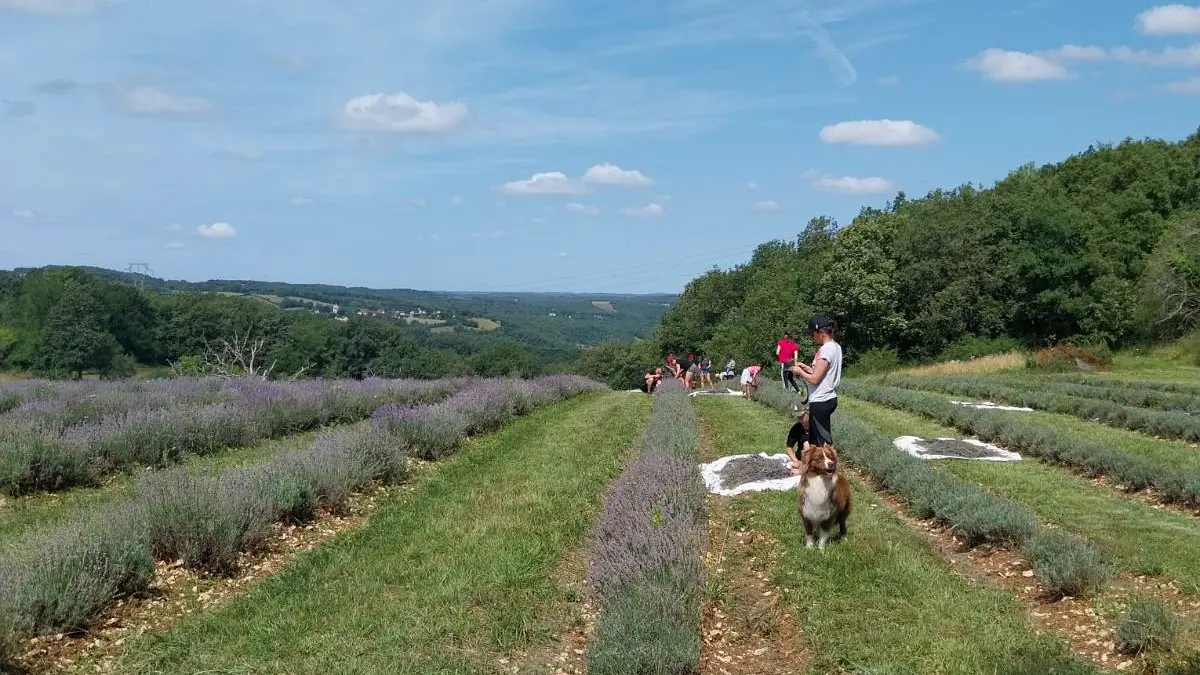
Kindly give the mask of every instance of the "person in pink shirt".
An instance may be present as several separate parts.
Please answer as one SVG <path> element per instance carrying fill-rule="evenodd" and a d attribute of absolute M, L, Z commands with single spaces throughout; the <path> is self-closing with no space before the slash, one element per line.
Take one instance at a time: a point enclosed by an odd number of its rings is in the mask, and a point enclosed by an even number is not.
<path fill-rule="evenodd" d="M 801 391 L 790 368 L 799 351 L 799 345 L 794 341 L 790 332 L 785 332 L 784 337 L 777 342 L 775 352 L 779 365 L 782 383 L 785 391 L 790 388 L 796 392 Z"/>
<path fill-rule="evenodd" d="M 759 364 L 755 363 L 744 369 L 741 376 L 741 381 L 744 397 L 750 398 L 757 386 L 757 376 L 763 367 Z"/>

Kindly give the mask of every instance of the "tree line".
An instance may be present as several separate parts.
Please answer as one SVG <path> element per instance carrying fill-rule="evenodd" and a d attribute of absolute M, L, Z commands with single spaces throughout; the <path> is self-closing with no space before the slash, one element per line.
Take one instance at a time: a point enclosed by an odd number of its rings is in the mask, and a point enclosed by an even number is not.
<path fill-rule="evenodd" d="M 390 377 L 433 378 L 464 374 L 529 376 L 568 370 L 578 351 L 534 348 L 503 336 L 479 332 L 443 333 L 357 316 L 343 322 L 305 310 L 284 310 L 265 300 L 200 292 L 151 292 L 99 276 L 86 269 L 65 267 L 0 274 L 0 367 L 55 378 L 77 378 L 94 373 L 106 378 L 130 376 L 141 366 L 157 367 L 161 374 L 197 375 L 210 374 L 259 375 L 275 378 L 302 377 Z"/>
<path fill-rule="evenodd" d="M 1021 166 L 990 188 L 968 184 L 910 199 L 901 191 L 881 209 L 865 208 L 844 228 L 826 216 L 814 217 L 794 239 L 765 242 L 746 263 L 727 270 L 714 268 L 693 280 L 663 317 L 652 341 L 601 345 L 583 355 L 584 372 L 624 386 L 635 380 L 640 369 L 661 360 L 662 353 L 704 350 L 717 362 L 732 356 L 741 363 L 772 360 L 774 343 L 785 329 L 801 335 L 811 313 L 822 312 L 836 319 L 848 359 L 878 363 L 972 356 L 1011 347 L 1036 347 L 1065 342 L 1115 349 L 1143 341 L 1176 339 L 1200 331 L 1200 130 L 1183 141 L 1146 140 L 1094 146 L 1057 164 Z"/>

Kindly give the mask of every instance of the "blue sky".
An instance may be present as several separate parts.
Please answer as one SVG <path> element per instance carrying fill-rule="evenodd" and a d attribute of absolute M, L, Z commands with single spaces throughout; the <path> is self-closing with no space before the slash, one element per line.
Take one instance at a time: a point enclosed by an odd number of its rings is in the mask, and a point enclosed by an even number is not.
<path fill-rule="evenodd" d="M 235 278 L 453 290 L 677 291 L 703 269 L 743 262 L 758 242 L 796 234 L 813 214 L 848 222 L 862 205 L 881 205 L 899 189 L 912 196 L 970 181 L 990 184 L 1024 162 L 1055 162 L 1094 143 L 1144 137 L 1184 138 L 1200 121 L 1200 7 L 1111 0 L 659 0 L 290 0 L 270 3 L 222 0 L 0 0 L 0 238 L 0 267 L 81 263 L 123 269 L 131 262 L 147 262 L 158 276 L 184 279 Z"/>

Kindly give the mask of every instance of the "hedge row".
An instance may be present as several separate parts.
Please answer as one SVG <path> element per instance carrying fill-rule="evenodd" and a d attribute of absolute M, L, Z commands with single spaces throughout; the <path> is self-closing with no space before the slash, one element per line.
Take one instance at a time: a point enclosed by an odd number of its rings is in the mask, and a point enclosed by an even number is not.
<path fill-rule="evenodd" d="M 308 381 L 289 383 L 237 380 L 225 384 L 221 390 L 230 398 L 226 402 L 197 405 L 183 403 L 161 408 L 144 408 L 110 415 L 99 421 L 64 426 L 59 418 L 14 410 L 0 425 L 0 492 L 15 496 L 40 491 L 57 491 L 77 486 L 95 484 L 105 475 L 135 466 L 168 466 L 192 455 L 203 455 L 328 425 L 362 420 L 384 402 L 427 403 L 440 400 L 478 382 L 470 377 L 431 381 L 416 380 Z M 203 389 L 201 382 L 175 381 L 162 387 Z M 36 401 L 25 405 L 41 405 Z"/>
<path fill-rule="evenodd" d="M 1098 387 L 1149 390 L 1200 397 L 1200 384 L 1195 384 L 1179 382 L 1144 380 L 1127 380 L 1111 377 L 1089 375 L 1078 373 L 1056 373 L 1039 376 L 1050 380 L 1078 384 L 1085 384 Z"/>
<path fill-rule="evenodd" d="M 989 382 L 1026 391 L 1049 391 L 1054 393 L 1085 398 L 1105 400 L 1129 406 L 1192 413 L 1200 413 L 1200 396 L 1167 392 L 1159 390 L 1128 387 L 1110 387 L 1068 382 L 1048 381 L 1038 378 L 1001 376 L 996 378 L 983 377 L 978 379 L 983 382 Z"/>
<path fill-rule="evenodd" d="M 1087 420 L 1096 420 L 1109 425 L 1146 433 L 1157 437 L 1181 439 L 1194 442 L 1200 441 L 1200 416 L 1193 416 L 1181 411 L 1157 411 L 1123 405 L 1109 401 L 1074 396 L 1047 389 L 1036 391 L 1024 391 L 991 381 L 968 377 L 909 377 L 886 377 L 880 381 L 887 385 L 911 389 L 921 389 L 963 396 L 981 398 L 1034 408 L 1036 410 L 1072 415 Z"/>
<path fill-rule="evenodd" d="M 107 417 L 142 410 L 158 409 L 184 403 L 196 405 L 230 402 L 249 386 L 272 386 L 276 383 L 259 381 L 243 382 L 218 378 L 181 378 L 162 380 L 81 381 L 77 382 L 24 381 L 0 386 L 0 424 L 18 420 L 61 428 L 91 422 L 98 422 Z"/>
<path fill-rule="evenodd" d="M 350 429 L 324 432 L 305 450 L 275 457 L 261 464 L 226 470 L 216 474 L 198 474 L 180 466 L 153 474 L 138 482 L 132 500 L 111 504 L 82 521 L 31 535 L 0 554 L 0 665 L 15 656 L 20 637 L 58 631 L 85 630 L 93 617 L 113 598 L 146 590 L 154 576 L 154 560 L 182 560 L 185 566 L 208 573 L 225 575 L 236 570 L 239 554 L 262 545 L 275 522 L 303 522 L 312 519 L 321 507 L 336 513 L 344 509 L 352 492 L 374 481 L 395 482 L 406 476 L 407 457 L 422 450 L 381 424 Z M 490 397 L 472 399 L 490 409 L 486 416 L 495 423 L 497 406 L 507 411 L 506 419 L 577 394 L 602 389 L 602 385 L 583 378 L 558 376 L 532 381 L 505 380 L 480 384 Z M 476 412 L 464 403 L 458 413 L 470 418 Z"/>
<path fill-rule="evenodd" d="M 700 621 L 704 582 L 703 554 L 706 543 L 706 491 L 696 466 L 699 461 L 698 423 L 689 398 L 677 383 L 666 381 L 654 395 L 654 410 L 637 455 L 607 491 L 601 513 L 591 533 L 588 580 L 600 601 L 600 618 L 588 651 L 588 671 L 594 675 L 698 673 L 700 650 Z"/>
<path fill-rule="evenodd" d="M 1016 415 L 1006 414 L 954 405 L 940 395 L 917 391 L 845 381 L 842 388 L 848 394 L 894 408 L 915 412 L 990 442 L 998 442 L 1013 450 L 1072 467 L 1092 476 L 1109 476 L 1130 492 L 1155 487 L 1166 502 L 1193 506 L 1200 505 L 1200 473 L 1188 472 L 1112 446 L 1083 439 L 1059 430 L 1042 426 Z"/>
<path fill-rule="evenodd" d="M 985 543 L 993 543 L 1005 546 L 1023 546 L 1039 580 L 1049 589 L 1063 595 L 1087 595 L 1102 589 L 1112 575 L 1112 569 L 1097 549 L 1088 542 L 1061 532 L 1039 527 L 1034 512 L 1026 506 L 992 495 L 978 486 L 939 469 L 928 461 L 916 458 L 896 449 L 891 439 L 846 411 L 836 413 L 835 442 L 839 455 L 872 476 L 879 486 L 903 499 L 910 512 L 918 518 L 931 519 L 948 525 L 972 547 Z M 758 388 L 754 395 L 755 400 L 777 410 L 790 413 L 794 398 L 785 392 L 772 388 Z"/>

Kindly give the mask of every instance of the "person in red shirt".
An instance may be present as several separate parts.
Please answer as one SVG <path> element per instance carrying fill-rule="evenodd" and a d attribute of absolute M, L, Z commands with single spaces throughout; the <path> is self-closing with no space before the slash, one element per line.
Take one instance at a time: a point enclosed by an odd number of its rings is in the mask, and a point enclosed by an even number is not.
<path fill-rule="evenodd" d="M 790 332 L 785 332 L 783 338 L 777 342 L 775 352 L 780 367 L 781 381 L 786 392 L 789 387 L 796 392 L 800 392 L 800 388 L 795 379 L 790 367 L 798 354 L 799 346 L 792 338 Z"/>

